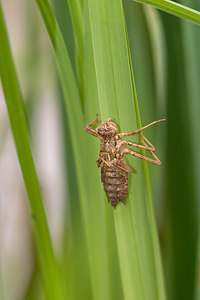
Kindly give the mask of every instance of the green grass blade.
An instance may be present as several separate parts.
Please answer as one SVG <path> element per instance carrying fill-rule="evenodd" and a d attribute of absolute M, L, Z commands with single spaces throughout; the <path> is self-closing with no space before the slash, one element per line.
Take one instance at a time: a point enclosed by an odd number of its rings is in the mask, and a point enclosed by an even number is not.
<path fill-rule="evenodd" d="M 93 1 L 89 0 L 89 8 L 93 47 L 99 100 L 102 119 L 112 118 L 120 125 L 120 129 L 124 131 L 132 131 L 136 126 L 135 115 L 137 115 L 137 121 L 140 122 L 138 113 L 138 109 L 135 113 L 132 80 L 130 69 L 129 51 L 128 51 L 122 5 L 121 1 L 102 1 L 97 4 Z M 141 162 L 135 160 L 134 166 L 137 170 L 137 176 L 131 178 L 130 187 L 130 194 L 127 200 L 127 206 L 118 205 L 114 213 L 115 224 L 122 278 L 123 290 L 125 299 L 165 299 L 160 261 L 155 262 L 154 260 L 158 260 L 154 251 L 158 246 L 155 229 L 153 233 L 154 239 L 152 240 L 151 226 L 155 227 L 149 215 L 149 209 L 145 200 L 144 185 Z M 157 268 L 161 269 L 158 272 Z"/>
<path fill-rule="evenodd" d="M 191 235 L 197 235 L 194 236 L 195 242 L 190 249 L 190 253 L 188 253 L 187 259 L 187 263 L 191 265 L 191 274 L 187 271 L 188 279 L 188 283 L 184 290 L 185 290 L 187 286 L 188 291 L 188 295 L 194 295 L 193 298 L 196 299 L 197 285 L 199 269 L 198 256 L 198 249 L 200 238 L 200 232 L 199 228 L 200 222 L 199 206 L 200 194 L 200 174 L 199 170 L 200 162 L 200 158 L 199 154 L 200 152 L 199 117 L 200 105 L 199 101 L 200 89 L 199 83 L 200 69 L 199 57 L 200 45 L 200 28 L 186 22 L 182 22 L 183 44 L 184 45 L 183 50 L 185 63 L 186 73 L 186 83 L 188 94 L 188 102 L 189 106 L 188 115 L 189 123 L 191 127 L 191 140 L 195 141 L 195 145 L 191 144 L 191 155 L 193 156 L 194 160 L 193 168 L 194 188 L 195 199 L 194 203 L 191 203 L 190 208 L 194 211 L 191 215 L 191 219 L 195 221 L 194 227 L 191 231 Z M 187 225 L 183 222 L 183 228 Z M 181 279 L 182 275 L 178 277 Z"/>
<path fill-rule="evenodd" d="M 83 50 L 84 46 L 83 21 L 82 9 L 81 4 L 79 0 L 68 0 L 68 3 L 70 11 L 73 27 L 74 31 L 74 35 L 76 43 L 76 67 L 77 71 L 78 81 L 80 96 L 82 104 L 82 108 L 84 111 L 84 72 L 83 68 L 84 62 L 84 56 L 83 58 L 84 53 Z"/>
<path fill-rule="evenodd" d="M 89 270 L 89 265 L 86 240 L 83 219 L 81 212 L 79 190 L 77 189 L 78 183 L 76 169 L 75 159 L 72 145 L 72 141 L 68 121 L 67 112 L 65 108 L 65 102 L 59 84 L 59 99 L 61 127 L 63 142 L 63 147 L 62 151 L 63 155 L 64 177 L 67 184 L 65 191 L 65 213 L 64 217 L 65 223 L 64 225 L 63 258 L 61 266 L 62 270 L 65 291 L 66 297 L 68 297 L 72 300 L 81 298 L 91 300 L 91 286 Z M 72 41 L 74 39 L 73 34 L 73 30 L 70 16 L 70 12 L 67 4 L 65 0 L 59 1 L 54 0 L 54 9 L 56 18 L 59 24 L 68 50 L 73 46 Z M 75 50 L 76 49 L 72 49 L 74 54 Z M 73 37 L 73 39 L 69 39 L 69 37 Z M 72 54 L 69 58 L 73 58 Z"/>
<path fill-rule="evenodd" d="M 155 95 L 154 82 L 152 74 L 152 65 L 151 50 L 146 22 L 143 7 L 137 3 L 130 1 L 124 1 L 124 7 L 125 15 L 127 26 L 128 35 L 130 43 L 130 48 L 131 56 L 133 60 L 134 64 L 134 75 L 137 87 L 137 92 L 138 96 L 139 102 L 140 109 L 142 113 L 141 116 L 144 123 L 148 123 L 151 120 L 156 119 L 154 106 L 155 100 Z M 145 73 L 142 67 L 140 66 L 144 64 L 145 68 Z"/>
<path fill-rule="evenodd" d="M 72 143 L 75 157 L 77 158 L 76 163 L 77 169 L 82 170 L 84 167 L 84 162 L 82 161 L 79 149 L 84 149 L 84 141 L 83 130 L 84 126 L 83 117 L 80 100 L 77 84 L 72 67 L 71 63 L 65 43 L 57 22 L 51 7 L 47 0 L 36 0 L 44 21 L 53 47 L 57 65 L 63 94 L 65 102 L 68 120 L 72 139 Z M 80 184 L 85 192 L 84 184 L 80 179 Z M 81 172 L 78 173 L 81 174 Z"/>
<path fill-rule="evenodd" d="M 70 123 L 71 132 L 74 137 L 73 141 L 79 143 L 79 142 L 83 144 L 82 132 L 82 128 L 84 127 L 82 111 L 81 110 L 80 100 L 79 93 L 77 87 L 77 83 L 74 74 L 69 56 L 66 47 L 64 40 L 55 17 L 51 7 L 47 0 L 36 0 L 45 23 L 54 51 L 62 88 L 65 99 L 68 109 L 68 116 Z M 75 146 L 80 146 L 80 144 L 78 145 Z"/>
<path fill-rule="evenodd" d="M 152 51 L 152 57 L 153 61 L 152 68 L 154 72 L 155 80 L 156 108 L 157 112 L 161 113 L 162 115 L 166 115 L 166 60 L 167 62 L 166 55 L 166 48 L 164 32 L 161 17 L 158 11 L 153 8 L 149 6 L 144 6 L 144 12 L 150 39 Z"/>
<path fill-rule="evenodd" d="M 58 1 L 54 0 L 53 3 L 53 9 L 58 22 L 58 24 L 61 29 L 65 43 L 67 47 L 68 52 L 72 66 L 75 73 L 76 68 L 75 61 L 75 41 L 74 37 L 72 21 L 70 15 L 68 4 L 65 0 L 60 0 Z"/>
<path fill-rule="evenodd" d="M 149 215 L 149 223 L 152 241 L 153 249 L 153 256 L 155 267 L 155 277 L 157 281 L 156 283 L 157 291 L 157 295 L 158 299 L 165 299 L 165 293 L 163 275 L 162 264 L 160 250 L 158 237 L 155 220 L 152 197 L 151 188 L 150 178 L 148 169 L 147 162 L 143 160 L 142 163 L 145 184 L 146 188 L 146 192 L 148 201 L 148 207 L 147 207 Z M 127 38 L 127 42 L 129 54 L 129 58 L 131 74 L 133 90 L 135 109 L 137 125 L 138 128 L 141 128 L 142 126 L 139 108 L 137 96 L 136 86 L 135 83 L 131 60 L 128 40 L 128 36 Z M 145 156 L 146 156 L 146 154 L 145 150 L 141 149 L 141 153 Z"/>
<path fill-rule="evenodd" d="M 78 182 L 79 186 L 81 211 L 82 212 L 87 241 L 87 245 L 89 256 L 90 273 L 92 282 L 93 299 L 109 299 L 108 265 L 107 260 L 106 230 L 105 223 L 105 213 L 104 209 L 105 205 L 101 198 L 95 196 L 102 194 L 102 189 L 97 188 L 101 185 L 96 185 L 95 195 L 91 193 L 89 187 L 92 183 L 88 181 L 88 170 L 90 170 L 88 160 L 86 154 L 86 150 L 89 136 L 84 130 L 83 116 L 82 111 L 78 88 L 71 66 L 66 47 L 65 46 L 62 35 L 48 1 L 37 0 L 41 13 L 45 22 L 46 27 L 54 49 L 63 94 L 65 101 L 66 108 L 70 131 L 71 135 L 77 173 Z"/>
<path fill-rule="evenodd" d="M 164 0 L 133 0 L 135 1 L 143 4 L 147 4 L 159 9 L 165 12 L 169 13 L 173 15 L 184 19 L 195 23 L 199 25 L 200 23 L 200 12 L 183 5 L 175 2 L 174 1 Z"/>
<path fill-rule="evenodd" d="M 185 23 L 182 23 L 183 35 L 184 52 L 186 71 L 186 77 L 187 81 L 186 83 L 188 92 L 189 104 L 189 122 L 191 125 L 191 138 L 195 143 L 192 148 L 192 154 L 195 160 L 194 167 L 194 178 L 196 199 L 195 208 L 197 215 L 198 241 L 197 240 L 198 245 L 197 258 L 194 265 L 194 279 L 193 286 L 196 291 L 194 291 L 194 295 L 197 295 L 197 291 L 199 290 L 198 275 L 196 274 L 200 274 L 200 263 L 199 265 L 200 257 L 199 247 L 200 239 L 200 232 L 199 228 L 200 220 L 199 216 L 200 200 L 200 174 L 199 170 L 200 162 L 200 141 L 199 128 L 200 124 L 199 119 L 200 104 L 199 100 L 200 90 L 199 80 L 200 72 L 200 63 L 199 59 L 200 45 L 200 29 L 193 24 L 189 24 Z M 190 0 L 189 3 L 198 5 L 197 6 L 200 10 L 200 3 L 197 4 L 195 0 Z M 191 252 L 188 256 L 188 260 L 190 260 Z M 196 299 L 200 299 L 200 294 L 197 298 L 193 297 Z"/>
<path fill-rule="evenodd" d="M 164 256 L 166 264 L 167 283 L 169 296 L 170 299 L 194 299 L 194 292 L 196 264 L 198 231 L 198 213 L 197 198 L 195 184 L 195 166 L 197 162 L 195 158 L 193 149 L 194 145 L 194 136 L 192 131 L 192 127 L 195 123 L 196 115 L 192 115 L 193 121 L 190 120 L 190 110 L 195 109 L 191 106 L 196 102 L 196 110 L 198 110 L 199 104 L 199 95 L 192 99 L 191 86 L 188 91 L 189 82 L 187 76 L 191 76 L 190 81 L 194 75 L 188 68 L 188 63 L 192 68 L 193 61 L 189 59 L 185 59 L 185 54 L 190 55 L 183 42 L 183 30 L 182 21 L 169 15 L 162 14 L 167 44 L 168 65 L 167 98 L 167 106 L 168 116 L 166 169 L 167 183 L 165 219 Z M 186 152 L 189 159 L 189 163 L 186 162 Z M 198 80 L 194 80 L 193 85 L 198 84 Z M 195 61 L 195 66 L 197 67 L 198 61 Z"/>
<path fill-rule="evenodd" d="M 70 9 L 71 15 L 74 31 L 76 41 L 79 54 L 80 55 L 82 56 L 83 54 L 84 39 L 83 30 L 83 21 L 82 10 L 81 5 L 79 0 L 68 0 L 68 4 Z"/>
<path fill-rule="evenodd" d="M 155 120 L 166 115 L 165 108 L 166 107 L 165 100 L 166 71 L 165 64 L 166 66 L 164 35 L 162 31 L 162 25 L 159 12 L 153 8 L 149 6 L 144 7 L 132 1 L 124 1 L 124 7 L 131 53 L 134 64 L 134 74 L 136 85 L 141 117 L 143 121 L 143 124 L 148 124 L 151 120 Z M 160 212 L 162 205 L 162 198 L 158 196 L 162 194 L 164 178 L 164 163 L 161 168 L 155 168 L 152 164 L 149 167 L 152 185 L 152 191 L 154 203 L 154 207 L 156 210 L 156 215 L 160 223 L 162 219 Z M 158 155 L 162 162 L 164 159 L 163 151 L 166 147 L 164 142 L 165 138 L 163 134 L 163 128 L 155 127 L 148 133 L 148 137 L 157 145 L 159 141 Z"/>
<path fill-rule="evenodd" d="M 106 232 L 102 232 L 106 237 L 107 256 L 108 266 L 109 295 L 105 295 L 111 299 L 122 299 L 122 289 L 117 248 L 113 217 L 112 208 L 111 206 L 107 204 L 107 200 L 103 191 L 103 187 L 100 178 L 100 171 L 97 167 L 95 162 L 98 157 L 99 147 L 99 143 L 100 142 L 88 135 L 88 142 L 87 153 L 88 161 L 90 162 L 89 166 L 89 170 L 87 174 L 89 184 L 88 188 L 93 199 L 95 199 L 95 202 L 104 203 L 105 207 L 105 212 L 103 218 L 105 218 L 106 226 Z M 100 112 L 97 87 L 96 76 L 94 61 L 94 55 L 93 51 L 88 5 L 86 0 L 84 10 L 84 30 L 85 34 L 84 45 L 84 63 L 85 85 L 84 92 L 85 90 L 85 110 L 86 118 L 87 122 L 88 122 L 94 119 L 95 114 Z M 99 259 L 102 259 L 102 255 L 103 254 L 99 253 Z M 93 209 L 96 210 L 94 205 Z M 102 280 L 100 278 L 96 280 Z"/>
<path fill-rule="evenodd" d="M 19 160 L 29 200 L 31 211 L 33 215 L 32 219 L 35 239 L 40 265 L 41 272 L 43 279 L 47 299 L 62 299 L 62 288 L 57 266 L 55 260 L 46 220 L 38 181 L 31 151 L 26 119 L 23 106 L 22 94 L 19 85 L 17 76 L 15 70 L 11 53 L 1 5 L 0 6 L 0 42 L 1 46 L 0 65 L 0 72 L 2 84 L 7 106 L 10 121 Z"/>

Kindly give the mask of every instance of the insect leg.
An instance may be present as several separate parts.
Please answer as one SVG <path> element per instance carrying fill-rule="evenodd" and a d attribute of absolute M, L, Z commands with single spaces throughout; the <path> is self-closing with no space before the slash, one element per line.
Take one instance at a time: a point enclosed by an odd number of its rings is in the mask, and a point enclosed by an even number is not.
<path fill-rule="evenodd" d="M 96 119 L 93 121 L 89 123 L 85 126 L 85 130 L 90 134 L 94 136 L 99 137 L 98 132 L 97 134 L 96 130 L 92 129 L 91 126 L 96 124 L 102 121 L 100 120 L 98 120 L 98 113 L 96 116 Z"/>
<path fill-rule="evenodd" d="M 110 158 L 110 154 L 106 152 L 100 152 L 100 157 L 103 158 L 103 156 L 107 155 L 108 161 L 112 160 Z"/>
<path fill-rule="evenodd" d="M 147 145 L 143 145 L 145 144 L 141 145 L 136 143 L 134 143 L 127 141 L 119 141 L 121 142 L 120 145 L 123 146 L 130 146 L 138 148 L 143 149 L 150 151 L 155 151 L 155 147 L 152 145 L 150 145 L 150 147 Z"/>
<path fill-rule="evenodd" d="M 152 151 L 151 152 L 152 155 L 154 156 L 155 160 L 147 157 L 143 155 L 136 152 L 130 150 L 126 148 L 125 147 L 122 151 L 122 154 L 129 154 L 141 159 L 145 160 L 149 162 L 157 165 L 161 165 L 161 162 L 160 161 Z"/>
<path fill-rule="evenodd" d="M 100 158 L 101 162 L 102 162 L 108 167 L 112 168 L 112 166 L 111 162 L 109 162 L 102 158 Z"/>
<path fill-rule="evenodd" d="M 142 138 L 139 138 L 142 144 L 146 146 L 148 145 L 144 142 L 146 141 L 149 145 L 153 146 L 147 138 L 142 134 L 141 133 Z M 150 152 L 152 155 L 156 160 L 156 161 L 160 162 L 160 165 L 161 163 L 157 156 L 155 154 L 155 152 L 154 154 L 151 150 Z"/>
<path fill-rule="evenodd" d="M 141 128 L 131 132 L 127 133 L 122 133 L 116 135 L 118 136 L 116 137 L 121 138 L 125 136 L 128 136 L 133 135 L 137 133 L 139 133 L 143 130 L 159 122 L 167 120 L 165 119 L 160 119 L 162 120 L 158 120 L 151 123 Z"/>
<path fill-rule="evenodd" d="M 141 143 L 145 146 L 149 146 L 148 145 L 152 148 L 154 148 L 154 150 L 155 152 L 155 148 L 147 138 L 141 133 L 140 132 L 140 136 L 139 139 Z M 152 149 L 151 152 L 152 151 L 153 151 Z"/>

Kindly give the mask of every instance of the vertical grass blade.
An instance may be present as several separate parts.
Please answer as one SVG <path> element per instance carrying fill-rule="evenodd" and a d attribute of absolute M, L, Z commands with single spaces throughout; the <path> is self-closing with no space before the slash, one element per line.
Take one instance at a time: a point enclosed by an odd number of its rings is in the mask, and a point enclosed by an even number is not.
<path fill-rule="evenodd" d="M 72 66 L 75 72 L 75 43 L 73 29 L 72 21 L 70 15 L 70 13 L 67 1 L 63 0 L 55 1 L 57 0 L 53 1 L 53 9 L 58 22 L 59 26 L 61 29 L 65 43 L 66 43 L 69 56 Z"/>
<path fill-rule="evenodd" d="M 148 33 L 148 26 L 146 26 L 146 22 L 145 17 L 142 6 L 129 0 L 124 2 L 124 8 L 128 35 L 130 43 L 130 51 L 134 64 L 134 75 L 136 83 L 139 103 L 142 118 L 144 123 L 147 123 L 151 120 L 155 119 L 155 108 L 154 110 L 155 96 L 154 83 L 152 73 L 152 65 L 151 50 Z M 143 63 L 145 67 L 145 73 L 142 67 Z"/>
<path fill-rule="evenodd" d="M 0 72 L 3 89 L 7 106 L 11 127 L 16 146 L 18 156 L 29 200 L 30 208 L 33 216 L 32 220 L 35 240 L 39 259 L 41 272 L 44 284 L 47 299 L 62 299 L 62 290 L 61 283 L 51 243 L 42 201 L 39 185 L 31 151 L 26 119 L 23 106 L 22 94 L 19 85 L 18 79 L 15 70 L 8 39 L 1 4 L 0 5 L 0 43 L 1 47 L 0 64 Z"/>
<path fill-rule="evenodd" d="M 130 51 L 134 64 L 134 76 L 137 88 L 138 101 L 140 109 L 140 113 L 144 124 L 148 123 L 152 120 L 158 119 L 162 116 L 166 116 L 165 107 L 165 87 L 166 83 L 165 52 L 164 36 L 162 32 L 162 23 L 158 11 L 148 6 L 144 7 L 132 1 L 125 1 L 124 6 L 128 35 L 130 43 Z M 160 195 L 162 195 L 164 179 L 164 163 L 161 168 L 156 168 L 152 165 L 149 166 L 152 185 L 152 193 L 157 216 L 161 223 L 162 217 L 160 211 L 163 201 Z M 155 144 L 159 144 L 158 153 L 159 158 L 164 162 L 163 151 L 161 150 L 166 148 L 164 143 L 165 139 L 163 132 L 163 128 L 158 127 L 153 128 L 148 132 L 148 136 Z"/>
<path fill-rule="evenodd" d="M 153 107 L 160 113 L 165 114 L 166 112 L 166 55 L 166 49 L 164 31 L 161 18 L 159 12 L 155 9 L 151 7 L 147 6 L 143 8 L 146 19 L 148 29 L 149 33 L 152 50 L 153 62 L 152 67 L 154 72 L 155 80 L 156 107 Z"/>
<path fill-rule="evenodd" d="M 82 8 L 79 0 L 68 0 L 68 4 L 70 9 L 73 25 L 75 36 L 76 41 L 79 55 L 80 55 L 81 58 L 83 54 L 84 38 L 83 29 L 84 29 L 83 25 L 83 21 Z"/>
<path fill-rule="evenodd" d="M 183 49 L 185 62 L 186 78 L 187 79 L 186 83 L 188 92 L 189 106 L 189 120 L 191 127 L 191 138 L 193 142 L 192 153 L 195 162 L 194 165 L 194 179 L 196 199 L 195 208 L 197 216 L 197 223 L 198 245 L 196 245 L 198 248 L 195 264 L 193 267 L 194 275 L 194 280 L 193 285 L 194 289 L 194 299 L 199 298 L 200 296 L 196 297 L 199 286 L 198 276 L 200 268 L 200 263 L 199 265 L 200 257 L 199 252 L 200 232 L 199 228 L 200 222 L 200 217 L 199 213 L 200 209 L 200 173 L 199 169 L 200 163 L 200 140 L 199 129 L 200 123 L 199 118 L 200 104 L 199 100 L 200 90 L 199 80 L 200 76 L 200 62 L 199 58 L 200 48 L 200 27 L 198 27 L 193 24 L 182 22 L 183 40 Z M 188 5 L 195 6 L 200 10 L 200 3 L 193 0 L 181 2 L 188 2 Z M 188 254 L 188 259 L 190 259 L 191 254 Z"/>
<path fill-rule="evenodd" d="M 166 162 L 167 188 L 166 233 L 166 241 L 168 248 L 165 247 L 165 258 L 167 265 L 168 290 L 170 299 L 194 299 L 194 292 L 197 246 L 197 225 L 198 215 L 197 204 L 195 192 L 195 182 L 194 178 L 195 174 L 195 163 L 192 148 L 194 143 L 193 138 L 189 111 L 191 106 L 191 100 L 189 96 L 188 89 L 185 58 L 181 20 L 179 20 L 171 16 L 163 15 L 164 26 L 165 30 L 167 44 L 168 64 L 168 90 L 167 101 L 168 119 L 167 142 L 167 157 Z M 186 155 L 189 159 L 189 163 L 185 163 Z"/>
<path fill-rule="evenodd" d="M 134 100 L 128 45 L 124 21 L 122 1 L 103 1 L 96 3 L 92 0 L 88 0 L 94 58 L 96 74 L 98 94 L 102 119 L 108 118 L 112 118 L 119 124 L 122 131 L 130 131 L 136 128 L 136 116 L 139 123 L 139 112 L 137 106 L 137 99 Z M 122 277 L 123 290 L 125 299 L 165 299 L 160 261 L 157 255 L 158 242 L 154 224 L 149 216 L 150 212 L 146 202 L 144 178 L 142 172 L 142 166 L 141 162 L 135 160 L 134 166 L 137 170 L 137 176 L 130 179 L 130 194 L 127 200 L 127 206 L 118 205 L 114 213 L 115 225 L 119 254 L 120 266 Z M 153 226 L 153 237 L 151 231 Z"/>
<path fill-rule="evenodd" d="M 84 62 L 84 50 L 83 52 L 84 44 L 84 34 L 83 29 L 84 31 L 83 20 L 83 16 L 81 4 L 79 0 L 68 0 L 68 4 L 70 9 L 71 17 L 73 25 L 75 41 L 76 41 L 76 63 L 78 82 L 80 95 L 82 103 L 82 109 L 84 109 L 84 72 L 83 68 Z"/>
<path fill-rule="evenodd" d="M 67 297 L 71 299 L 91 299 L 91 284 L 89 268 L 88 253 L 86 246 L 87 246 L 82 213 L 81 213 L 79 189 L 77 189 L 78 183 L 76 169 L 75 159 L 71 140 L 69 124 L 68 123 L 67 112 L 65 108 L 65 102 L 60 88 L 59 93 L 59 103 L 61 114 L 61 121 L 63 137 L 63 151 L 64 169 L 66 177 L 67 188 L 66 188 L 65 211 L 65 217 L 64 215 L 65 222 L 64 241 L 63 258 L 62 269 L 64 285 Z M 74 40 L 72 24 L 69 23 L 69 20 L 71 21 L 69 8 L 67 11 L 67 4 L 65 0 L 60 1 L 54 1 L 54 8 L 56 19 L 58 20 L 68 51 L 73 45 L 68 37 L 72 36 Z M 64 21 L 68 20 L 68 23 L 62 22 L 64 17 Z M 74 48 L 72 52 L 76 52 Z"/>
<path fill-rule="evenodd" d="M 36 0 L 40 9 L 43 18 L 53 47 L 58 68 L 58 73 L 60 78 L 62 90 L 65 101 L 66 109 L 72 141 L 72 146 L 74 153 L 80 199 L 81 210 L 83 218 L 89 256 L 90 274 L 91 276 L 93 299 L 109 299 L 109 290 L 108 271 L 107 252 L 106 235 L 104 203 L 99 196 L 102 192 L 102 188 L 95 184 L 96 188 L 95 193 L 89 187 L 94 183 L 88 181 L 88 173 L 90 169 L 86 153 L 88 135 L 84 130 L 84 126 L 82 110 L 78 87 L 71 65 L 66 47 L 61 33 L 51 8 L 48 1 Z"/>
<path fill-rule="evenodd" d="M 93 209 L 96 210 L 95 203 L 102 203 L 105 207 L 105 211 L 103 211 L 103 217 L 105 218 L 106 232 L 102 232 L 106 237 L 107 264 L 108 278 L 109 290 L 108 299 L 122 299 L 122 295 L 121 276 L 119 267 L 119 263 L 114 225 L 113 215 L 111 206 L 107 204 L 107 201 L 100 178 L 100 169 L 97 168 L 95 161 L 97 160 L 99 151 L 99 141 L 91 136 L 87 135 L 87 159 L 89 163 L 87 175 L 89 185 L 88 188 L 90 191 L 91 199 L 95 199 Z M 94 119 L 96 113 L 100 113 L 96 78 L 96 74 L 94 62 L 94 56 L 92 44 L 92 40 L 88 7 L 87 1 L 85 1 L 84 12 L 84 31 L 85 35 L 84 44 L 84 65 L 85 83 L 84 87 L 85 97 L 85 114 L 87 122 L 88 122 Z M 99 252 L 99 259 L 103 258 L 102 254 Z"/>

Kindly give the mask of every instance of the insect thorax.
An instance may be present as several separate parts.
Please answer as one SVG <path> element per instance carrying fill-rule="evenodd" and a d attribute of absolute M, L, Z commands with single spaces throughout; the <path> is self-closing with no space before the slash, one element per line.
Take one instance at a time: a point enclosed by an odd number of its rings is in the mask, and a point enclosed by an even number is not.
<path fill-rule="evenodd" d="M 112 161 L 114 158 L 115 160 L 117 148 L 116 147 L 116 143 L 114 139 L 105 139 L 105 140 L 101 142 L 100 151 L 100 157 L 102 157 L 106 160 L 108 161 Z"/>

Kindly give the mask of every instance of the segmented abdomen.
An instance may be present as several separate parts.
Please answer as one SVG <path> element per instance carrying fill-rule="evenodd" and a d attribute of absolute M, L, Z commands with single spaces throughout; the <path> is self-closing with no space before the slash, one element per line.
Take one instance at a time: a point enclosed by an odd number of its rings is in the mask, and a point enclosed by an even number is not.
<path fill-rule="evenodd" d="M 124 172 L 120 172 L 120 173 L 104 165 L 104 166 L 101 167 L 101 180 L 104 186 L 104 189 L 107 195 L 108 199 L 111 203 L 111 204 L 114 208 L 120 201 L 124 203 L 125 205 L 125 200 L 126 196 L 128 193 L 128 173 Z"/>

